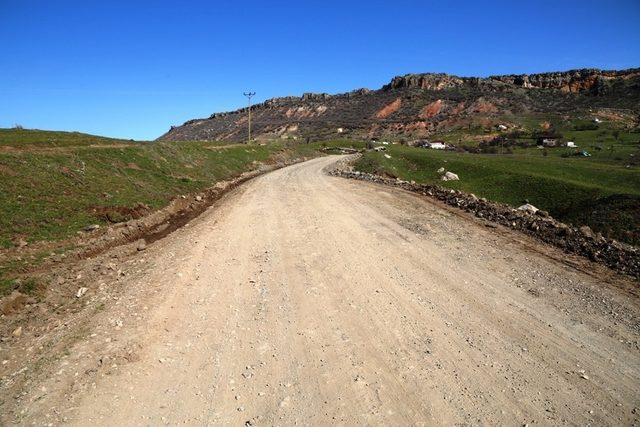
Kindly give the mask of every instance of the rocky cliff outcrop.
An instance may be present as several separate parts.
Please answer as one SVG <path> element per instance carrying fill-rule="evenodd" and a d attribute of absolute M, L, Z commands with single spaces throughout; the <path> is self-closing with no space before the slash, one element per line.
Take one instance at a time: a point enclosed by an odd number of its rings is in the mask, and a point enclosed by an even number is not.
<path fill-rule="evenodd" d="M 527 74 L 492 76 L 486 78 L 468 77 L 459 77 L 441 73 L 409 74 L 402 76 L 394 77 L 389 84 L 383 86 L 382 90 L 388 90 L 406 88 L 415 88 L 431 90 L 441 90 L 465 86 L 472 87 L 499 88 L 494 83 L 502 83 L 510 86 L 530 89 L 534 88 L 543 89 L 556 89 L 566 92 L 579 92 L 591 90 L 605 82 L 612 79 L 626 79 L 640 76 L 640 68 L 620 71 L 613 71 L 594 69 L 583 69 L 560 72 L 554 72 L 534 74 Z"/>
<path fill-rule="evenodd" d="M 318 140 L 339 137 L 366 138 L 422 138 L 433 132 L 456 128 L 479 126 L 486 127 L 520 114 L 542 113 L 563 115 L 589 112 L 604 108 L 614 111 L 624 111 L 626 115 L 640 115 L 640 68 L 620 71 L 607 71 L 587 69 L 548 73 L 493 76 L 480 78 L 454 76 L 440 73 L 412 74 L 395 77 L 379 90 L 358 89 L 344 94 L 306 93 L 301 96 L 290 96 L 274 98 L 252 106 L 252 135 L 258 139 L 285 139 Z M 231 112 L 215 113 L 207 118 L 187 121 L 181 126 L 175 126 L 159 138 L 165 140 L 208 140 L 243 141 L 248 133 L 247 107 Z"/>
<path fill-rule="evenodd" d="M 431 90 L 440 90 L 462 86 L 466 83 L 465 79 L 450 75 L 441 73 L 435 74 L 427 73 L 425 74 L 408 74 L 404 76 L 398 76 L 393 78 L 390 83 L 382 87 L 382 90 L 386 90 L 408 88 L 415 88 Z"/>
<path fill-rule="evenodd" d="M 574 93 L 586 91 L 593 91 L 597 93 L 603 89 L 607 81 L 614 79 L 621 79 L 638 78 L 640 75 L 640 69 L 636 68 L 622 71 L 610 71 L 594 69 L 584 69 L 561 72 L 544 73 L 527 75 L 526 74 L 518 75 L 493 76 L 488 79 L 499 81 L 519 87 L 530 88 L 535 88 L 556 89 L 566 92 L 570 92 Z"/>

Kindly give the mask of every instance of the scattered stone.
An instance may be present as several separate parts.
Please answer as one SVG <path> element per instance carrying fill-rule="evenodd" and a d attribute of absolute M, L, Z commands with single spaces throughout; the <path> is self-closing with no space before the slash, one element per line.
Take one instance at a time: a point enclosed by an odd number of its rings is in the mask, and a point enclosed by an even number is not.
<path fill-rule="evenodd" d="M 83 228 L 83 231 L 88 232 L 92 232 L 100 228 L 100 225 L 96 224 L 91 224 L 93 225 L 89 225 Z"/>
<path fill-rule="evenodd" d="M 588 380 L 589 378 L 590 377 L 585 374 L 585 370 L 579 370 L 578 373 L 582 379 Z"/>
<path fill-rule="evenodd" d="M 79 288 L 76 294 L 76 298 L 81 298 L 88 290 L 88 288 L 86 287 L 83 287 Z"/>
<path fill-rule="evenodd" d="M 448 171 L 444 173 L 444 174 L 441 178 L 442 181 L 452 181 L 459 180 L 459 178 L 457 174 Z"/>
<path fill-rule="evenodd" d="M 12 336 L 16 337 L 16 338 L 21 336 L 22 334 L 22 328 L 23 327 L 19 326 L 12 332 Z"/>
<path fill-rule="evenodd" d="M 532 205 L 528 203 L 526 203 L 517 208 L 519 209 L 518 210 L 526 212 L 533 214 L 536 214 L 539 210 L 539 209 Z"/>
<path fill-rule="evenodd" d="M 281 408 L 284 407 L 288 406 L 290 402 L 290 398 L 291 397 L 287 396 L 281 401 L 280 401 L 279 405 Z"/>
<path fill-rule="evenodd" d="M 146 241 L 143 239 L 142 239 L 138 242 L 137 247 L 137 251 L 144 251 L 146 248 Z"/>
<path fill-rule="evenodd" d="M 590 227 L 585 225 L 586 226 L 581 226 L 579 229 L 579 231 L 587 237 L 590 238 L 595 239 L 596 237 L 595 233 L 594 233 Z"/>
<path fill-rule="evenodd" d="M 391 159 L 391 156 L 387 154 L 384 154 L 384 157 L 387 159 Z"/>
<path fill-rule="evenodd" d="M 13 238 L 12 243 L 18 248 L 22 248 L 28 245 L 28 242 L 22 237 L 18 237 L 14 239 Z"/>
<path fill-rule="evenodd" d="M 195 197 L 195 200 L 199 202 L 202 201 L 202 197 L 199 195 Z"/>
<path fill-rule="evenodd" d="M 442 167 L 438 169 L 437 172 L 439 174 L 443 174 L 445 173 L 445 169 L 446 168 Z"/>

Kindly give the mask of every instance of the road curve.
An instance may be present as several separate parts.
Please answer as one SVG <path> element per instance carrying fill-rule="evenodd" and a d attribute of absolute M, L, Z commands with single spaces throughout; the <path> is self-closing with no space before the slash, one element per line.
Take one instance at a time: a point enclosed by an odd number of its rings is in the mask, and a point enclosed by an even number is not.
<path fill-rule="evenodd" d="M 123 303 L 108 308 L 95 322 L 122 319 L 107 344 L 80 344 L 73 353 L 94 355 L 115 343 L 133 350 L 131 358 L 97 377 L 80 392 L 70 393 L 57 406 L 67 424 L 88 425 L 226 424 L 235 425 L 316 425 L 587 424 L 616 425 L 637 423 L 640 410 L 639 304 L 635 296 L 538 251 L 530 240 L 505 230 L 489 228 L 416 195 L 394 189 L 327 176 L 322 170 L 337 159 L 325 157 L 275 171 L 247 183 L 185 228 L 150 246 L 144 254 L 148 270 L 133 281 Z"/>

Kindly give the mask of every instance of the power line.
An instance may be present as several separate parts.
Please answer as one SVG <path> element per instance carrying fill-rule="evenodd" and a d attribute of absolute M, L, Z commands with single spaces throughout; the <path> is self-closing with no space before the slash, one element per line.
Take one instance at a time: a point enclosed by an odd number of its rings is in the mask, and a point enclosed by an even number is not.
<path fill-rule="evenodd" d="M 257 93 L 253 92 L 245 92 L 242 94 L 248 98 L 248 143 L 252 142 L 251 141 L 251 98 Z"/>

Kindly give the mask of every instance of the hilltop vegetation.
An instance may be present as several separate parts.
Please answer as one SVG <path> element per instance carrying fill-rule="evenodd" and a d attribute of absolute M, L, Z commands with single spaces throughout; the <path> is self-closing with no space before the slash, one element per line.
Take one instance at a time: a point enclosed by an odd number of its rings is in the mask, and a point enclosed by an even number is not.
<path fill-rule="evenodd" d="M 0 147 L 20 149 L 31 148 L 39 148 L 37 149 L 78 146 L 101 146 L 119 144 L 129 144 L 135 141 L 86 134 L 79 132 L 54 131 L 30 129 L 24 129 L 20 126 L 9 129 L 0 129 Z"/>

